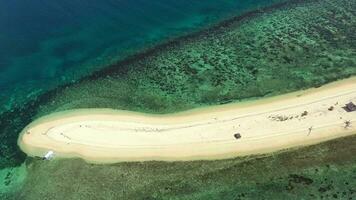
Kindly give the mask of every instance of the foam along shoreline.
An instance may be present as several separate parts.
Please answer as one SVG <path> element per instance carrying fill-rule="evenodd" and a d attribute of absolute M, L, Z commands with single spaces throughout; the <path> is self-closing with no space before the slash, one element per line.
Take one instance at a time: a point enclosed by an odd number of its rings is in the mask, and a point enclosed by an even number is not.
<path fill-rule="evenodd" d="M 356 103 L 356 76 L 320 87 L 265 99 L 248 102 L 208 107 L 174 114 L 156 115 L 106 109 L 81 109 L 55 113 L 36 120 L 22 131 L 18 140 L 18 145 L 28 156 L 44 156 L 48 151 L 53 150 L 56 157 L 80 157 L 88 161 L 99 163 L 110 163 L 126 161 L 167 160 L 165 161 L 186 160 L 220 159 L 246 155 L 267 153 L 289 148 L 314 144 L 340 137 L 356 134 L 356 112 L 346 112 L 343 106 L 347 103 L 352 102 Z M 233 136 L 238 132 L 242 136 L 239 140 Z M 346 127 L 346 121 L 351 123 Z"/>

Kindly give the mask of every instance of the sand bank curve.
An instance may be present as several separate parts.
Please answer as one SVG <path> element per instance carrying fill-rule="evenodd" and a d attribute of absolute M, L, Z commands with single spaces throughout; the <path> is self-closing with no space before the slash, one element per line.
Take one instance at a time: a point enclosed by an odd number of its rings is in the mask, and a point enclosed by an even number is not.
<path fill-rule="evenodd" d="M 53 150 L 57 157 L 80 157 L 92 162 L 107 163 L 123 161 L 172 160 L 221 159 L 244 155 L 266 153 L 293 147 L 313 144 L 356 133 L 356 112 L 347 112 L 342 106 L 351 101 L 356 102 L 356 78 L 350 78 L 317 88 L 251 102 L 209 107 L 175 114 L 155 115 L 105 109 L 82 109 L 56 113 L 36 120 L 23 130 L 19 137 L 18 144 L 23 151 L 30 156 L 42 156 L 49 150 Z M 238 132 L 242 136 L 239 140 L 233 136 Z M 350 124 L 346 125 L 347 120 Z"/>

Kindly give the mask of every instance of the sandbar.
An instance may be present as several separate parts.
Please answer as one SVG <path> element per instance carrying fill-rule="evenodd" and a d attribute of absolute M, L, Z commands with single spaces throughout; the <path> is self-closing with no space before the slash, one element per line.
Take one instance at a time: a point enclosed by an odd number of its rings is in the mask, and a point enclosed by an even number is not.
<path fill-rule="evenodd" d="M 218 106 L 214 106 L 171 114 L 158 115 L 108 109 L 80 109 L 54 113 L 36 120 L 25 128 L 20 134 L 17 145 L 29 156 L 42 156 L 50 150 L 55 151 L 55 158 L 65 158 L 80 157 L 90 162 L 101 163 L 113 163 L 117 162 L 158 160 L 163 161 L 209 160 L 222 159 L 255 154 L 263 154 L 281 150 L 314 144 L 337 138 L 356 134 L 356 112 L 347 112 L 343 107 L 350 102 L 356 103 L 356 76 L 348 79 L 334 82 L 320 87 L 269 98 L 241 103 L 235 103 Z M 242 137 L 237 139 L 234 135 L 238 133 Z"/>

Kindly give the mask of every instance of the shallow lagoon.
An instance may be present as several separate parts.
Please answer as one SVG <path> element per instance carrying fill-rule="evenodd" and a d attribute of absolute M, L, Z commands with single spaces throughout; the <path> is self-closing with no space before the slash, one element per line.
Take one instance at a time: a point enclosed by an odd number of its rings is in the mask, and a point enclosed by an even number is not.
<path fill-rule="evenodd" d="M 127 0 L 119 1 L 113 0 L 95 1 L 91 0 L 87 1 L 79 0 L 51 1 L 35 0 L 30 2 L 23 0 L 9 1 L 1 0 L 0 5 L 0 91 L 0 112 L 19 106 L 30 99 L 34 99 L 40 94 L 59 85 L 71 82 L 96 70 L 100 69 L 142 49 L 172 38 L 195 31 L 224 18 L 280 0 L 263 0 L 231 1 L 225 0 L 217 2 L 213 0 L 199 1 L 183 0 L 179 1 L 167 0 L 157 0 L 153 1 L 139 0 L 131 1 Z"/>
<path fill-rule="evenodd" d="M 218 104 L 278 94 L 303 88 L 317 86 L 344 77 L 354 75 L 356 70 L 354 37 L 355 19 L 354 1 L 327 1 L 294 1 L 298 4 L 292 4 L 257 12 L 245 18 L 204 31 L 191 37 L 184 37 L 175 42 L 153 48 L 150 54 L 143 53 L 129 62 L 125 61 L 108 67 L 97 73 L 46 93 L 36 98 L 39 92 L 25 98 L 26 104 L 19 104 L 1 115 L 0 127 L 2 146 L 0 165 L 2 169 L 0 175 L 4 177 L 3 186 L 14 193 L 2 194 L 4 198 L 20 198 L 37 199 L 42 198 L 79 199 L 97 195 L 105 195 L 106 199 L 113 199 L 130 195 L 131 199 L 206 198 L 248 199 L 260 197 L 264 195 L 276 198 L 292 198 L 302 194 L 307 198 L 347 198 L 353 196 L 355 183 L 354 179 L 349 179 L 355 175 L 355 160 L 353 156 L 354 137 L 343 139 L 303 150 L 270 155 L 263 158 L 245 158 L 223 161 L 180 163 L 125 163 L 114 165 L 91 165 L 79 160 L 59 160 L 52 162 L 45 162 L 25 157 L 16 146 L 17 135 L 23 127 L 39 116 L 60 110 L 82 107 L 108 107 L 158 113 L 171 112 L 213 104 Z M 17 186 L 27 171 L 27 175 L 23 187 Z M 104 186 L 119 184 L 122 190 L 112 188 Z M 281 167 L 283 174 L 275 174 L 275 167 Z M 42 192 L 41 186 L 50 184 L 53 186 Z M 53 79 L 54 85 L 67 82 L 64 78 L 62 83 Z M 80 178 L 73 181 L 73 174 Z M 190 62 L 198 65 L 183 65 Z M 40 183 L 37 187 L 33 188 L 34 183 Z M 164 176 L 156 175 L 163 171 Z M 217 69 L 212 70 L 210 63 Z M 48 174 L 54 174 L 49 180 Z M 194 174 L 190 178 L 184 175 Z M 94 173 L 98 176 L 88 176 Z M 51 86 L 50 81 L 45 85 Z M 72 76 L 79 77 L 79 73 Z M 252 191 L 248 195 L 245 191 Z"/>

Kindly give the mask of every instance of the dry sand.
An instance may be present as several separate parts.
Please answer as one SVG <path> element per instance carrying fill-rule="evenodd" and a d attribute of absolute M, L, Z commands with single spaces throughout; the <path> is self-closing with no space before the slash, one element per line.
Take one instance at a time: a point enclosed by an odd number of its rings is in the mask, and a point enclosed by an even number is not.
<path fill-rule="evenodd" d="M 267 153 L 289 148 L 313 144 L 356 133 L 356 112 L 346 112 L 342 107 L 350 101 L 356 102 L 356 77 L 332 83 L 319 88 L 307 90 L 245 103 L 236 103 L 228 105 L 216 106 L 173 114 L 159 115 L 153 115 L 107 109 L 81 109 L 57 113 L 38 119 L 23 130 L 19 138 L 18 143 L 21 149 L 30 156 L 43 156 L 48 150 L 53 150 L 56 157 L 80 157 L 88 161 L 102 163 L 125 161 L 168 160 L 188 160 L 229 158 L 243 155 Z M 242 137 L 238 139 L 234 138 L 234 133 L 240 133 Z M 351 121 L 351 126 L 345 128 L 345 121 Z M 302 114 L 307 110 L 307 114 Z"/>

